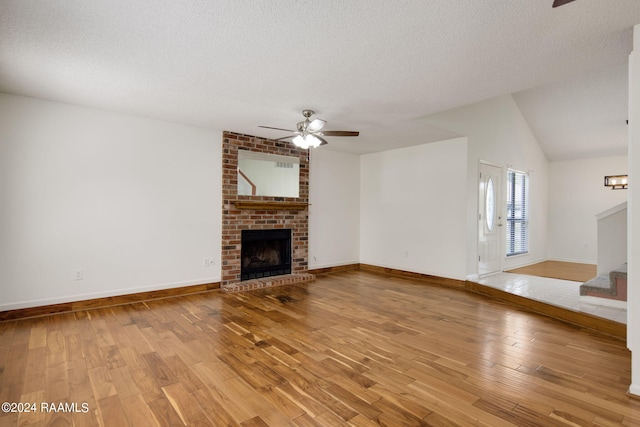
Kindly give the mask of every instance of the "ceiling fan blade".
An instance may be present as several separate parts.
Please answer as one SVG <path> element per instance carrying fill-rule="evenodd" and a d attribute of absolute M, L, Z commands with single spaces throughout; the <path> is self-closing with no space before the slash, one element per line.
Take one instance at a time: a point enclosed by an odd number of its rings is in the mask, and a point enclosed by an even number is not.
<path fill-rule="evenodd" d="M 286 139 L 295 137 L 297 135 L 290 135 L 288 136 L 282 137 L 275 139 L 275 141 L 279 141 L 284 140 Z"/>
<path fill-rule="evenodd" d="M 328 144 L 328 143 L 325 139 L 321 137 L 316 134 L 315 136 L 314 134 L 315 137 L 321 141 L 320 146 Z"/>
<path fill-rule="evenodd" d="M 308 131 L 312 132 L 316 132 L 323 128 L 326 124 L 326 121 L 321 119 L 314 119 L 314 120 L 310 122 L 307 128 Z"/>
<path fill-rule="evenodd" d="M 259 126 L 257 127 L 269 129 L 278 130 L 289 132 L 295 132 L 295 131 L 287 129 L 273 127 L 265 126 Z"/>
<path fill-rule="evenodd" d="M 564 5 L 573 1 L 575 0 L 554 0 L 553 6 L 551 7 L 555 8 Z"/>
<path fill-rule="evenodd" d="M 325 131 L 321 133 L 324 136 L 359 136 L 359 132 L 357 131 Z"/>

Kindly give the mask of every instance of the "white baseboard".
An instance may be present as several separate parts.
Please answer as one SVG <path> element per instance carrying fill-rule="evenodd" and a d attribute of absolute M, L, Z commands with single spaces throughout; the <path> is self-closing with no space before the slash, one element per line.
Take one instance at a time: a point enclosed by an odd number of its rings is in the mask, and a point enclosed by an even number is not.
<path fill-rule="evenodd" d="M 640 396 L 640 385 L 636 385 L 632 384 L 629 387 L 628 392 L 631 394 L 638 396 Z"/>
<path fill-rule="evenodd" d="M 581 260 L 575 259 L 555 258 L 551 258 L 547 260 L 550 261 L 555 261 L 562 262 L 575 263 L 584 264 L 597 265 L 597 260 Z"/>
<path fill-rule="evenodd" d="M 592 296 L 580 296 L 579 300 L 581 304 L 582 303 L 609 307 L 621 309 L 627 309 L 627 301 L 622 301 L 605 298 L 603 298 Z"/>
<path fill-rule="evenodd" d="M 545 258 L 541 259 L 533 260 L 526 261 L 528 262 L 513 264 L 508 266 L 504 265 L 503 266 L 503 271 L 516 269 L 519 268 L 525 267 L 543 262 L 548 260 Z M 511 260 L 512 260 L 517 258 L 511 258 Z"/>

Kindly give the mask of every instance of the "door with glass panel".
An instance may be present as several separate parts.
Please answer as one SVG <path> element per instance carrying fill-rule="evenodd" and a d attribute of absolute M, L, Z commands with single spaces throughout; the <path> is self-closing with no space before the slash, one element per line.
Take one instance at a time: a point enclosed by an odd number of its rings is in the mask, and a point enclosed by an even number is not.
<path fill-rule="evenodd" d="M 488 163 L 480 163 L 479 168 L 479 177 L 478 184 L 479 191 L 478 222 L 478 274 L 483 275 L 500 271 L 501 267 L 501 245 L 502 209 L 501 186 L 502 168 Z"/>

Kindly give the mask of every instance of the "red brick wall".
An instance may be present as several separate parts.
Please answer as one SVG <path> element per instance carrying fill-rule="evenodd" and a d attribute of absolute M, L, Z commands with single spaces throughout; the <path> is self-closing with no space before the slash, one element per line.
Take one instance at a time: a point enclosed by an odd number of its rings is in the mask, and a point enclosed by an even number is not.
<path fill-rule="evenodd" d="M 306 273 L 308 269 L 308 210 L 297 211 L 281 210 L 257 210 L 237 209 L 234 205 L 234 201 L 289 202 L 309 203 L 309 172 L 308 151 L 298 149 L 289 142 L 278 141 L 224 131 L 223 135 L 222 154 L 222 244 L 221 285 L 240 282 L 241 230 L 246 229 L 265 229 L 280 228 L 292 230 L 292 274 Z M 298 157 L 300 158 L 300 171 L 299 198 L 237 195 L 238 148 L 259 152 Z"/>

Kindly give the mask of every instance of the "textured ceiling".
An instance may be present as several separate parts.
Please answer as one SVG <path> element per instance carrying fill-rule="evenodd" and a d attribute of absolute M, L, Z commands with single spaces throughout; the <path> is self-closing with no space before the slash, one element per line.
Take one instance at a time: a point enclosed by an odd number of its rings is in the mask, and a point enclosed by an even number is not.
<path fill-rule="evenodd" d="M 548 159 L 552 161 L 611 155 L 623 155 L 627 153 L 627 144 L 628 128 L 626 122 L 628 111 L 628 61 L 604 69 L 582 74 L 569 79 L 517 93 L 513 95 L 521 111 L 527 120 Z"/>
<path fill-rule="evenodd" d="M 621 84 L 626 84 L 624 64 L 631 49 L 632 26 L 640 22 L 640 0 L 580 0 L 552 10 L 552 0 L 350 0 L 191 1 L 159 0 L 80 0 L 50 1 L 0 0 L 0 91 L 164 119 L 219 130 L 227 130 L 269 137 L 282 137 L 282 132 L 260 129 L 258 125 L 292 128 L 302 117 L 299 111 L 309 107 L 328 122 L 327 130 L 361 130 L 359 138 L 329 138 L 330 145 L 324 148 L 363 153 L 450 138 L 457 134 L 429 127 L 412 119 L 514 92 L 516 100 L 551 160 L 608 153 L 605 147 L 596 147 L 595 136 L 607 131 L 605 121 L 626 120 L 626 99 L 606 99 L 617 106 L 599 124 L 590 119 L 599 113 L 596 107 L 609 87 L 621 94 Z"/>

